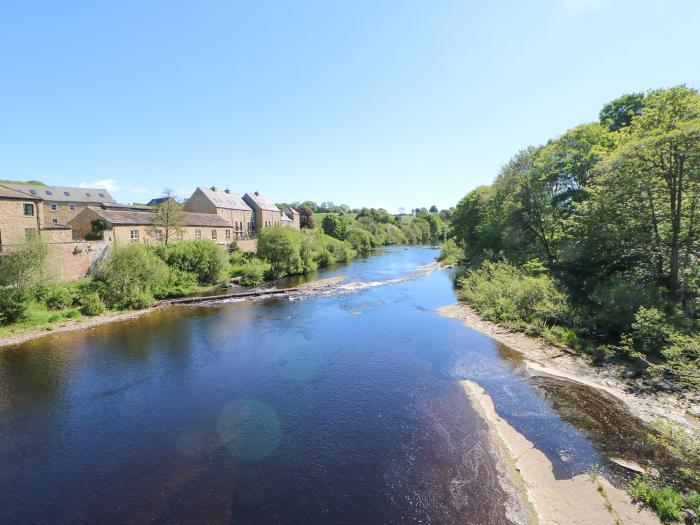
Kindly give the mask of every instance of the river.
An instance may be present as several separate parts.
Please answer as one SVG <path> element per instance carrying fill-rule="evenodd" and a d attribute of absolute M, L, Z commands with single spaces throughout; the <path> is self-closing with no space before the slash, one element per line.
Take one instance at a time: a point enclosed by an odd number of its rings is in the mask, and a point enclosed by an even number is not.
<path fill-rule="evenodd" d="M 314 276 L 345 275 L 352 286 L 342 292 L 290 299 L 281 298 L 193 307 L 175 307 L 125 322 L 51 336 L 0 351 L 0 523 L 398 523 L 508 524 L 504 508 L 507 497 L 500 485 L 484 425 L 458 384 L 461 379 L 477 380 L 493 398 L 498 413 L 552 459 L 557 476 L 566 477 L 597 464 L 610 468 L 603 453 L 618 453 L 638 441 L 643 431 L 615 405 L 592 390 L 558 381 L 526 377 L 517 354 L 454 320 L 439 316 L 434 309 L 455 302 L 450 270 L 416 271 L 433 261 L 438 252 L 426 247 L 396 247 Z"/>

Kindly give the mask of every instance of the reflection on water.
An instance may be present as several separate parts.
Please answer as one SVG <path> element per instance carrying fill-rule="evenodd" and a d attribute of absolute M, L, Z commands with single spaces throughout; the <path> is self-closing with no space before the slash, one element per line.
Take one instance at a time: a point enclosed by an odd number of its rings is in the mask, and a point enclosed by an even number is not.
<path fill-rule="evenodd" d="M 393 282 L 342 294 L 169 309 L 133 320 L 81 332 L 58 334 L 0 353 L 0 521 L 11 523 L 131 522 L 188 523 L 380 523 L 413 522 L 504 524 L 506 496 L 500 489 L 483 425 L 455 380 L 471 378 L 483 385 L 492 396 L 498 411 L 555 461 L 557 472 L 563 477 L 603 461 L 601 451 L 618 450 L 632 441 L 634 433 L 617 438 L 604 432 L 606 421 L 635 428 L 628 420 L 586 419 L 577 412 L 601 411 L 601 402 L 591 399 L 586 407 L 573 402 L 587 394 L 544 380 L 529 381 L 519 373 L 518 355 L 454 321 L 436 315 L 433 309 L 455 301 L 449 272 L 411 273 L 432 261 L 437 252 L 426 248 L 393 248 L 313 277 L 347 276 L 347 283 Z M 277 285 L 299 284 L 291 279 Z"/>

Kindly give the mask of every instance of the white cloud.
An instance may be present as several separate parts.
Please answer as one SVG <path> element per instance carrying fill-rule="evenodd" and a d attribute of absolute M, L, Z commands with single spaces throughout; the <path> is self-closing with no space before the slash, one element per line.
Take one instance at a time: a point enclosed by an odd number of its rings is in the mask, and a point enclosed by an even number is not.
<path fill-rule="evenodd" d="M 78 187 L 85 188 L 102 188 L 112 192 L 116 192 L 137 193 L 141 194 L 150 192 L 147 188 L 130 186 L 120 186 L 115 179 L 103 179 L 89 182 L 81 182 Z"/>
<path fill-rule="evenodd" d="M 608 4 L 608 0 L 563 0 L 563 6 L 565 11 L 570 14 L 581 14 L 601 9 Z"/>

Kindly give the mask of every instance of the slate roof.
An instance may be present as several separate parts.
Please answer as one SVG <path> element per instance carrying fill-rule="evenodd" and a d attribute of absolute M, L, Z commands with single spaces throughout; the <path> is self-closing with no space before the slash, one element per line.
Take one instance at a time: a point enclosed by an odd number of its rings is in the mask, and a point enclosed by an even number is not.
<path fill-rule="evenodd" d="M 246 211 L 253 211 L 250 207 L 239 194 L 230 191 L 228 192 L 221 190 L 213 190 L 209 188 L 199 187 L 198 188 L 217 208 L 221 208 Z"/>
<path fill-rule="evenodd" d="M 34 197 L 38 197 L 48 201 L 61 202 L 103 203 L 115 203 L 115 201 L 106 189 L 96 188 L 86 188 L 36 185 L 26 184 L 7 184 L 3 186 Z"/>
<path fill-rule="evenodd" d="M 132 225 L 136 226 L 145 225 L 152 225 L 155 221 L 157 217 L 156 213 L 145 211 L 121 210 L 97 208 L 98 207 L 87 207 L 105 221 L 114 225 Z M 195 213 L 189 213 L 185 212 L 185 226 L 220 227 L 225 227 L 230 228 L 231 226 L 226 220 L 215 214 Z"/>
<path fill-rule="evenodd" d="M 173 197 L 160 197 L 152 199 L 146 204 L 149 206 L 155 206 L 160 205 L 167 201 L 168 200 L 174 200 Z"/>
<path fill-rule="evenodd" d="M 251 206 L 263 210 L 280 212 L 279 208 L 268 198 L 256 192 L 252 194 L 246 193 L 243 197 L 247 203 Z"/>
<path fill-rule="evenodd" d="M 29 195 L 25 193 L 17 191 L 9 187 L 4 185 L 0 185 L 0 198 L 6 198 L 22 200 L 41 200 L 41 198 L 37 196 Z"/>

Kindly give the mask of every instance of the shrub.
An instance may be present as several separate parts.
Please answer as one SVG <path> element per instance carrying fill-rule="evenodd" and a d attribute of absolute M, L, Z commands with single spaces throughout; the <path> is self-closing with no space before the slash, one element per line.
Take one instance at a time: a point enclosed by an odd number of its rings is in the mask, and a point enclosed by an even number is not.
<path fill-rule="evenodd" d="M 325 234 L 340 240 L 345 240 L 348 228 L 348 221 L 342 216 L 335 214 L 327 214 L 322 221 L 322 229 Z"/>
<path fill-rule="evenodd" d="M 530 275 L 507 262 L 486 262 L 478 269 L 470 271 L 458 281 L 461 287 L 458 293 L 459 298 L 469 303 L 487 319 L 504 324 L 512 328 L 523 330 L 530 329 L 530 332 L 541 335 L 548 324 L 561 323 L 569 318 L 570 312 L 566 297 L 557 287 L 553 279 L 547 275 Z"/>
<path fill-rule="evenodd" d="M 153 295 L 157 298 L 161 298 L 186 295 L 194 291 L 197 287 L 198 282 L 197 275 L 191 272 L 183 271 L 171 266 L 168 270 L 168 279 L 161 284 L 153 289 Z"/>
<path fill-rule="evenodd" d="M 365 255 L 371 252 L 376 243 L 376 240 L 372 234 L 362 228 L 352 227 L 347 230 L 346 239 L 357 253 Z"/>
<path fill-rule="evenodd" d="M 458 264 L 464 255 L 463 251 L 461 249 L 453 239 L 448 239 L 444 244 L 438 257 L 438 261 L 442 262 L 445 264 L 455 265 Z"/>
<path fill-rule="evenodd" d="M 80 312 L 84 315 L 91 316 L 95 316 L 100 314 L 104 312 L 105 306 L 100 296 L 97 292 L 91 292 L 81 298 L 80 303 Z"/>
<path fill-rule="evenodd" d="M 25 318 L 30 299 L 29 294 L 22 290 L 18 290 L 13 288 L 0 288 L 0 324 L 8 324 L 20 321 Z"/>
<path fill-rule="evenodd" d="M 683 517 L 683 499 L 679 493 L 671 487 L 663 485 L 656 485 L 641 476 L 637 476 L 632 482 L 630 486 L 630 492 L 634 499 L 647 505 L 653 509 L 664 522 L 682 521 Z"/>
<path fill-rule="evenodd" d="M 153 303 L 153 290 L 161 286 L 167 281 L 169 272 L 166 264 L 151 251 L 140 245 L 133 244 L 123 247 L 116 247 L 110 256 L 99 265 L 96 278 L 105 284 L 105 300 L 112 306 L 118 308 L 142 308 Z"/>
<path fill-rule="evenodd" d="M 304 270 L 300 251 L 301 249 L 301 235 L 299 231 L 290 228 L 282 227 L 271 227 L 269 228 L 264 228 L 260 233 L 258 240 L 258 256 L 270 263 L 270 273 L 271 277 L 279 277 L 290 274 L 298 274 Z"/>
<path fill-rule="evenodd" d="M 225 279 L 228 268 L 228 262 L 225 250 L 220 246 L 208 240 L 194 240 L 190 241 L 183 241 L 173 244 L 159 246 L 155 248 L 156 253 L 170 266 L 184 272 L 188 272 L 196 275 L 198 282 L 202 285 L 212 285 L 220 282 Z"/>
<path fill-rule="evenodd" d="M 262 282 L 267 271 L 269 271 L 269 265 L 256 259 L 247 264 L 243 269 L 240 275 L 241 279 L 241 284 L 245 286 L 252 286 Z"/>
<path fill-rule="evenodd" d="M 74 305 L 77 299 L 75 286 L 68 284 L 57 284 L 50 287 L 46 293 L 44 301 L 48 309 L 55 310 L 65 309 Z"/>

